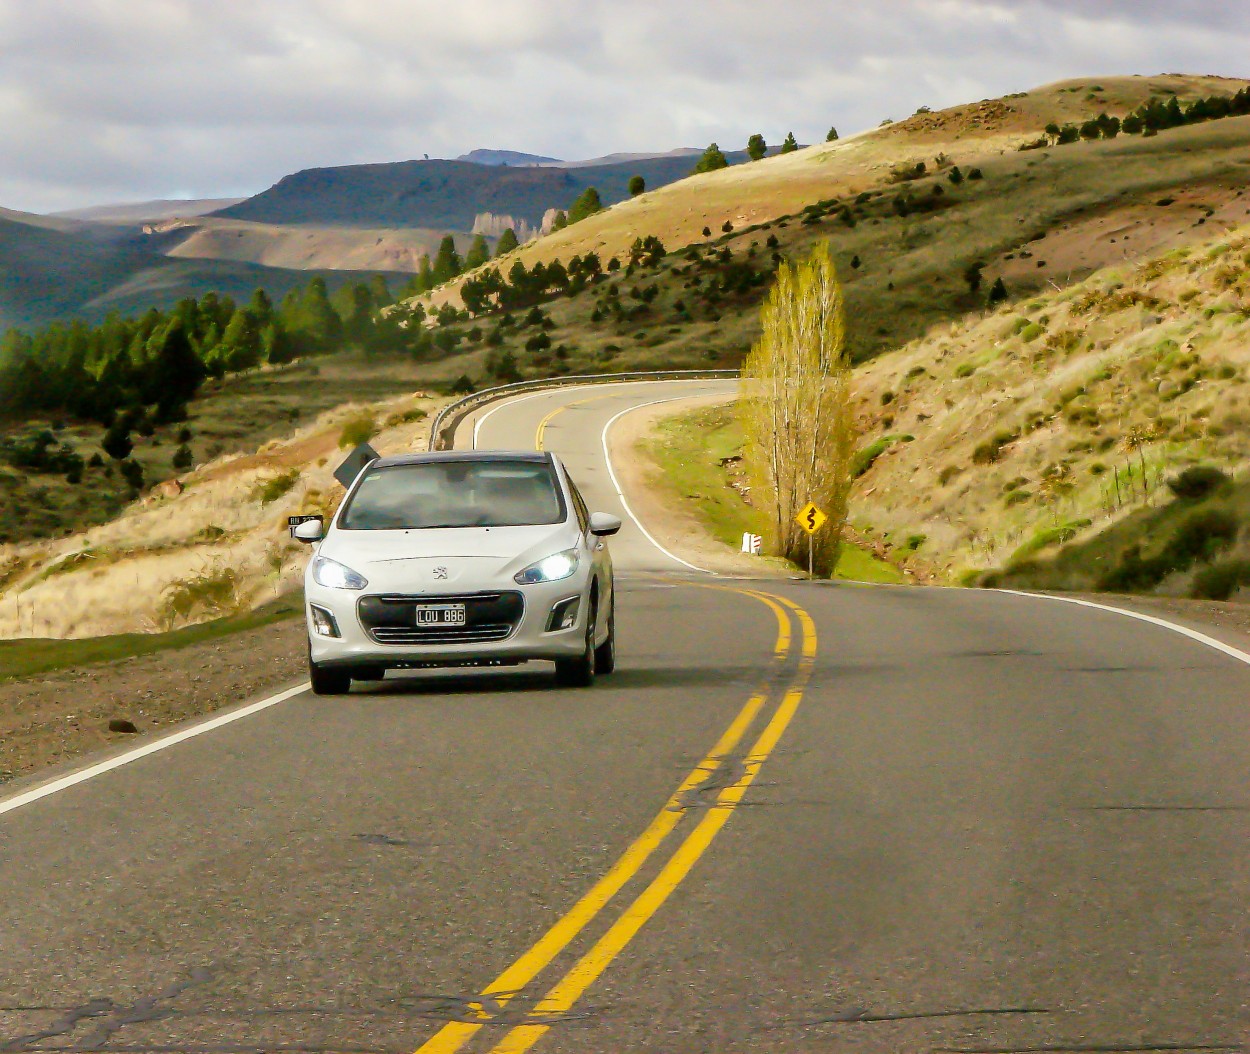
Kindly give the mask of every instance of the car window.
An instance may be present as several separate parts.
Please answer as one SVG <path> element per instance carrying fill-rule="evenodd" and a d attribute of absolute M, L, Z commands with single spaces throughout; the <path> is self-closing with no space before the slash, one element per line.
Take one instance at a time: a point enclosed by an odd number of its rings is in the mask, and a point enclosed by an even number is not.
<path fill-rule="evenodd" d="M 580 528 L 584 534 L 589 528 L 589 511 L 579 491 L 566 470 L 565 477 L 571 495 L 575 513 L 579 522 Z"/>
<path fill-rule="evenodd" d="M 338 528 L 348 530 L 382 530 L 554 524 L 566 519 L 565 505 L 551 465 L 539 462 L 475 461 L 457 460 L 376 467 L 368 470 L 339 517 Z"/>

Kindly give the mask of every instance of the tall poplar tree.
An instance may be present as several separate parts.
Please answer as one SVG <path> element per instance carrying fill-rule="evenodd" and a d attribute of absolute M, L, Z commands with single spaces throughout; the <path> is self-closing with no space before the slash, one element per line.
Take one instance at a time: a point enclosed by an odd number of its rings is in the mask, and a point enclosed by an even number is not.
<path fill-rule="evenodd" d="M 856 437 L 842 291 L 828 243 L 822 243 L 799 265 L 783 263 L 761 313 L 762 333 L 742 367 L 743 386 L 737 405 L 744 435 L 743 458 L 756 486 L 755 494 L 769 521 L 769 549 L 800 564 L 807 557 L 807 536 L 795 520 L 798 512 L 811 500 L 829 517 L 815 539 L 816 570 L 826 576 L 836 567 L 853 478 L 852 463 Z"/>

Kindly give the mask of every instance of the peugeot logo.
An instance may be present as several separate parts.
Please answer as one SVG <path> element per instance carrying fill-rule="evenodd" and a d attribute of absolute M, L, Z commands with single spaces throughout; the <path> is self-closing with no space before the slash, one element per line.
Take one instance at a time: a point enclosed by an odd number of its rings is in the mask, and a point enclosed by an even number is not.
<path fill-rule="evenodd" d="M 448 569 L 444 566 L 438 566 L 433 569 L 433 575 L 435 579 L 442 580 L 446 580 L 448 577 Z"/>

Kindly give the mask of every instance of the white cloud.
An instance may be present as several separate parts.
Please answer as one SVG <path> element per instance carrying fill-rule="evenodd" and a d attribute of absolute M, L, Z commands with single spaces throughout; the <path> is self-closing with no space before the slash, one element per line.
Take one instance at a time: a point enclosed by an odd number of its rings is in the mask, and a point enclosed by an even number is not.
<path fill-rule="evenodd" d="M 739 147 L 754 130 L 777 142 L 790 129 L 803 141 L 822 137 L 831 123 L 848 132 L 915 111 L 1013 91 L 1069 76 L 1174 71 L 1238 74 L 1250 39 L 1250 7 L 1205 0 L 1179 4 L 1149 0 L 901 0 L 873 5 L 845 0 L 681 0 L 284 0 L 0 0 L 0 113 L 7 139 L 0 161 L 0 205 L 38 210 L 184 193 L 208 196 L 255 192 L 298 168 L 457 154 L 477 146 L 496 146 L 569 157 L 707 143 Z"/>

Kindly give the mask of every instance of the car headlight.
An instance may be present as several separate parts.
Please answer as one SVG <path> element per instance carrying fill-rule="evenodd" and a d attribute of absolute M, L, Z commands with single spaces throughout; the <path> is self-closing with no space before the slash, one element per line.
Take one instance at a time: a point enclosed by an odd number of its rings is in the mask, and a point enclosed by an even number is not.
<path fill-rule="evenodd" d="M 556 581 L 570 577 L 577 569 L 579 561 L 577 549 L 570 549 L 549 556 L 529 566 L 516 574 L 513 579 L 520 585 L 535 584 Z"/>
<path fill-rule="evenodd" d="M 315 583 L 328 588 L 356 590 L 364 589 L 369 583 L 362 575 L 343 564 L 325 557 L 318 556 L 313 559 L 312 574 Z"/>

